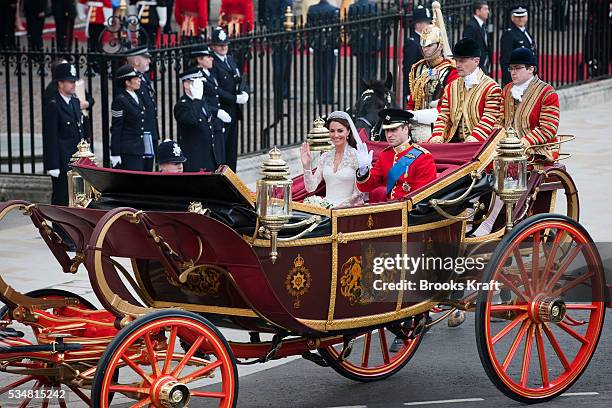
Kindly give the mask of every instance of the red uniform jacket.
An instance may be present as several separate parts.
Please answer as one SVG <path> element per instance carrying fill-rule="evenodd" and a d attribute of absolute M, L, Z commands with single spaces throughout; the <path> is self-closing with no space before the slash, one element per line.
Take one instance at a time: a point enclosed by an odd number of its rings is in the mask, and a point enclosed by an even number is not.
<path fill-rule="evenodd" d="M 175 0 L 175 18 L 178 24 L 181 28 L 181 33 L 185 34 L 198 35 L 202 29 L 208 27 L 208 0 Z"/>
<path fill-rule="evenodd" d="M 244 24 L 244 29 L 249 32 L 252 28 L 254 23 L 254 9 L 252 0 L 222 0 L 219 15 L 219 25 L 224 27 L 234 23 L 239 25 Z"/>
<path fill-rule="evenodd" d="M 87 0 L 79 0 L 80 3 L 88 6 L 89 8 L 87 12 L 88 20 L 88 24 L 94 24 L 103 25 L 106 19 L 105 18 L 103 9 L 107 8 L 112 11 L 112 0 L 99 0 L 95 1 Z"/>
<path fill-rule="evenodd" d="M 401 176 L 388 196 L 390 200 L 402 199 L 412 191 L 421 187 L 436 179 L 436 166 L 432 155 L 425 149 L 417 145 L 411 145 L 407 143 L 396 148 L 390 147 L 385 148 L 379 155 L 377 160 L 366 176 L 357 176 L 357 186 L 360 191 L 365 192 L 369 192 L 381 186 L 386 187 L 388 173 L 395 163 L 407 153 L 412 147 L 416 147 L 423 152 L 409 167 L 406 173 Z"/>

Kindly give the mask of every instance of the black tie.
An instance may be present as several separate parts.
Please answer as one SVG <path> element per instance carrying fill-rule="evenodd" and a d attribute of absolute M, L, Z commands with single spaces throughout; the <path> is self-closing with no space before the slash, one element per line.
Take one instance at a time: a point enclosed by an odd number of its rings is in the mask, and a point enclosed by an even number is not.
<path fill-rule="evenodd" d="M 487 33 L 484 27 L 484 23 L 480 26 L 481 30 L 481 34 L 486 45 L 488 41 L 487 40 Z"/>
<path fill-rule="evenodd" d="M 227 55 L 224 60 L 226 65 L 227 65 L 228 69 L 231 71 L 232 69 L 229 63 L 229 61 L 227 57 Z"/>

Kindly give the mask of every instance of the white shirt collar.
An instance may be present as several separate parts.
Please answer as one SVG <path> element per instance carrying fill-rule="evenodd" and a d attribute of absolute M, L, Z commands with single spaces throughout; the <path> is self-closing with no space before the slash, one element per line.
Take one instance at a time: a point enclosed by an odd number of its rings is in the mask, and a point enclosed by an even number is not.
<path fill-rule="evenodd" d="M 72 96 L 67 96 L 63 95 L 61 92 L 59 93 L 60 95 L 64 100 L 67 104 L 70 104 L 70 102 L 72 98 Z"/>
<path fill-rule="evenodd" d="M 511 89 L 511 91 L 513 98 L 519 101 L 519 102 L 522 101 L 522 97 L 524 93 L 528 87 L 535 77 L 535 76 L 521 84 L 519 85 L 513 85 Z"/>
<path fill-rule="evenodd" d="M 208 69 L 204 68 L 202 68 L 202 71 L 208 76 L 210 76 L 210 71 Z"/>
<path fill-rule="evenodd" d="M 517 26 L 519 29 L 520 30 L 523 32 L 525 32 L 526 31 L 526 27 L 523 27 Z"/>
<path fill-rule="evenodd" d="M 139 104 L 140 104 L 140 103 L 139 99 L 137 95 L 134 91 L 128 90 L 126 88 L 127 93 L 131 95 L 134 100 Z"/>
<path fill-rule="evenodd" d="M 474 86 L 479 84 L 480 82 L 480 77 L 479 79 L 480 73 L 480 69 L 478 66 L 472 73 L 463 78 L 466 89 L 470 89 Z"/>
<path fill-rule="evenodd" d="M 221 55 L 215 52 L 215 54 L 220 60 L 224 62 L 226 61 L 226 57 L 228 56 L 224 55 Z"/>
<path fill-rule="evenodd" d="M 485 21 L 480 18 L 476 15 L 474 15 L 474 17 L 478 23 L 481 27 L 484 25 Z"/>

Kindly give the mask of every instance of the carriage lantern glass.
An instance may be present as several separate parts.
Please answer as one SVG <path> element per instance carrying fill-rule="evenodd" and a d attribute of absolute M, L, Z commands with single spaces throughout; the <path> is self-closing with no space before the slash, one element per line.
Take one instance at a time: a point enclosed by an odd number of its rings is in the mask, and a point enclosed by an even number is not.
<path fill-rule="evenodd" d="M 496 150 L 497 154 L 494 161 L 494 167 L 495 179 L 494 188 L 496 193 L 506 205 L 507 217 L 507 223 L 506 227 L 509 231 L 513 227 L 512 218 L 512 213 L 513 207 L 527 190 L 527 163 L 528 159 L 524 152 L 524 148 L 514 129 L 511 127 L 506 130 L 505 136 L 500 140 Z"/>
<path fill-rule="evenodd" d="M 269 152 L 269 157 L 262 163 L 261 170 L 262 177 L 257 182 L 257 196 L 256 209 L 260 222 L 264 228 L 268 230 L 271 238 L 271 261 L 275 262 L 277 255 L 276 248 L 276 244 L 278 232 L 291 217 L 291 195 L 292 181 L 289 177 L 289 171 L 287 163 L 282 159 L 280 150 L 275 147 Z"/>
<path fill-rule="evenodd" d="M 86 207 L 92 199 L 92 186 L 79 174 L 74 170 L 72 169 L 67 172 L 68 184 L 69 206 L 72 207 Z M 70 163 L 78 163 L 76 162 L 97 165 L 95 155 L 91 152 L 89 143 L 85 140 L 81 139 L 77 146 L 77 150 L 71 157 Z"/>

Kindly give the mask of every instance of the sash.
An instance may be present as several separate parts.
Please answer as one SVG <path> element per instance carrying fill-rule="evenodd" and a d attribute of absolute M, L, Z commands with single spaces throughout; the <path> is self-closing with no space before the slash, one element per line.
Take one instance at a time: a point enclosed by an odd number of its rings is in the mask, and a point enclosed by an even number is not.
<path fill-rule="evenodd" d="M 414 147 L 413 147 L 401 158 L 397 161 L 389 171 L 387 177 L 387 182 L 386 191 L 387 195 L 389 194 L 400 178 L 403 174 L 407 173 L 409 168 L 414 161 L 422 154 L 422 151 Z"/>

